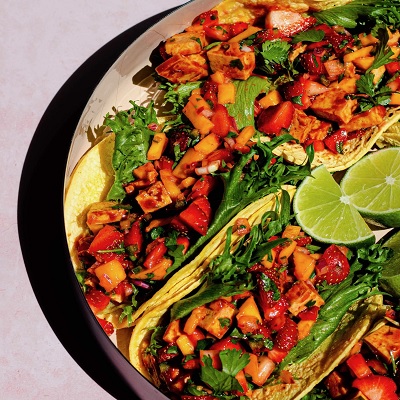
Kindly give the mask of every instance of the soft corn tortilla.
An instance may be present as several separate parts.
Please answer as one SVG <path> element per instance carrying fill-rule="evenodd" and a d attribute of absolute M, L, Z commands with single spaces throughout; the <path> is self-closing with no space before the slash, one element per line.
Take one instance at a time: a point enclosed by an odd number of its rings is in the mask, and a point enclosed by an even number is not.
<path fill-rule="evenodd" d="M 343 152 L 335 154 L 330 151 L 325 149 L 314 153 L 314 158 L 312 163 L 312 167 L 324 164 L 328 170 L 332 172 L 345 170 L 354 164 L 370 151 L 378 141 L 385 142 L 386 146 L 394 144 L 391 128 L 399 121 L 400 115 L 400 110 L 397 108 L 389 111 L 381 124 L 373 127 L 366 130 L 362 136 L 349 140 L 343 145 Z M 275 154 L 283 156 L 287 161 L 296 164 L 302 164 L 307 160 L 307 155 L 303 146 L 293 142 L 289 142 L 280 146 L 274 150 Z M 395 132 L 400 128 L 396 128 L 394 132 L 394 137 L 400 142 L 400 134 Z"/>
<path fill-rule="evenodd" d="M 80 264 L 75 247 L 75 243 L 78 238 L 89 233 L 89 230 L 86 224 L 86 218 L 88 210 L 93 203 L 103 201 L 114 181 L 114 172 L 112 166 L 112 159 L 114 150 L 115 138 L 114 133 L 106 136 L 98 143 L 85 153 L 74 169 L 67 183 L 66 187 L 64 203 L 64 218 L 67 241 L 72 260 L 75 270 L 80 269 Z"/>

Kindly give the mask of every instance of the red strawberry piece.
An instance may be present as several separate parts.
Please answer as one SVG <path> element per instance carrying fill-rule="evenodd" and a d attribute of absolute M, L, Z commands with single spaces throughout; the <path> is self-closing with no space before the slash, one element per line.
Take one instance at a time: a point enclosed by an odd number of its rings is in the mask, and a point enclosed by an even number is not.
<path fill-rule="evenodd" d="M 281 350 L 288 351 L 296 345 L 298 341 L 298 330 L 297 325 L 294 321 L 287 317 L 286 321 L 281 330 L 279 330 L 277 334 L 274 342 L 277 348 Z"/>
<path fill-rule="evenodd" d="M 318 261 L 315 268 L 317 277 L 317 283 L 321 282 L 325 280 L 328 285 L 337 284 L 343 281 L 348 275 L 350 271 L 350 266 L 348 261 L 346 257 L 337 245 L 331 244 L 325 251 L 322 256 Z"/>
<path fill-rule="evenodd" d="M 113 324 L 110 322 L 100 318 L 96 317 L 97 319 L 97 320 L 103 329 L 105 333 L 109 336 L 113 334 L 114 330 Z"/>
<path fill-rule="evenodd" d="M 352 386 L 358 389 L 370 400 L 398 400 L 399 398 L 396 394 L 396 390 L 397 388 L 395 383 L 392 378 L 376 375 L 366 377 L 354 380 Z"/>
<path fill-rule="evenodd" d="M 85 295 L 85 297 L 90 307 L 95 314 L 105 309 L 108 304 L 109 304 L 110 300 L 109 296 L 108 296 L 99 290 L 95 289 L 90 289 Z"/>

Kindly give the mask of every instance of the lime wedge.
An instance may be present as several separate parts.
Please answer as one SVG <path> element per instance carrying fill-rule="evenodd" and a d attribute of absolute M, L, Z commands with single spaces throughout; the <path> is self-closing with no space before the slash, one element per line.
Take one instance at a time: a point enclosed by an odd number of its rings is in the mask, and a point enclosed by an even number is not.
<path fill-rule="evenodd" d="M 347 170 L 340 184 L 343 191 L 357 210 L 366 218 L 388 227 L 400 227 L 400 147 L 392 147 L 383 149 L 370 153 Z"/>
<path fill-rule="evenodd" d="M 394 252 L 393 256 L 383 267 L 382 275 L 380 281 L 380 285 L 382 289 L 395 296 L 400 297 L 400 230 L 392 234 L 390 238 L 384 241 L 383 245 L 386 247 L 392 248 Z"/>
<path fill-rule="evenodd" d="M 296 220 L 305 232 L 320 242 L 340 244 L 357 247 L 374 243 L 376 238 L 373 233 L 356 209 L 351 205 L 346 196 L 344 196 L 339 185 L 328 171 L 324 165 L 315 168 L 312 172 L 312 176 L 307 177 L 299 186 L 294 197 L 293 204 Z"/>

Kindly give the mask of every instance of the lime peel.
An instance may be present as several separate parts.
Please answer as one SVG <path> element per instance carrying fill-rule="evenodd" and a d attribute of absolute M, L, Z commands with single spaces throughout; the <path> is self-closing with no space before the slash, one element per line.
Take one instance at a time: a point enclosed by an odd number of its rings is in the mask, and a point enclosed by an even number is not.
<path fill-rule="evenodd" d="M 359 247 L 375 243 L 375 238 L 374 234 L 357 210 L 353 207 L 348 197 L 342 191 L 339 185 L 323 164 L 314 169 L 311 176 L 305 178 L 296 191 L 293 202 L 293 206 L 297 222 L 305 232 L 317 240 L 324 243 L 330 243 L 341 244 L 352 247 Z"/>

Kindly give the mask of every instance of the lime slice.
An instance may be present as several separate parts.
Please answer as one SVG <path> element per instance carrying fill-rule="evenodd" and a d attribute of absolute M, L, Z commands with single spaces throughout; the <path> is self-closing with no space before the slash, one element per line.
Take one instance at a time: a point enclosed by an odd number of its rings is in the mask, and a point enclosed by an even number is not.
<path fill-rule="evenodd" d="M 386 247 L 392 248 L 394 252 L 393 256 L 383 267 L 382 275 L 380 281 L 380 285 L 382 289 L 395 296 L 400 298 L 400 231 L 397 231 L 387 240 L 382 244 Z"/>
<path fill-rule="evenodd" d="M 375 236 L 359 213 L 350 203 L 347 197 L 343 195 L 339 185 L 328 171 L 323 164 L 312 171 L 312 176 L 307 177 L 299 186 L 294 197 L 293 204 L 296 220 L 305 232 L 317 240 L 324 243 L 329 243 L 342 244 L 348 246 L 360 247 L 364 245 L 375 243 Z"/>
<path fill-rule="evenodd" d="M 384 149 L 370 153 L 355 164 L 347 171 L 342 180 L 340 185 L 345 195 L 349 197 L 350 201 L 363 216 L 387 227 L 400 227 L 400 147 L 394 147 Z"/>

